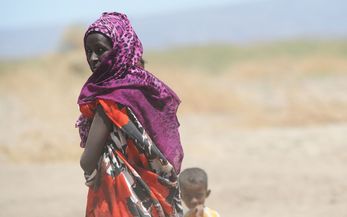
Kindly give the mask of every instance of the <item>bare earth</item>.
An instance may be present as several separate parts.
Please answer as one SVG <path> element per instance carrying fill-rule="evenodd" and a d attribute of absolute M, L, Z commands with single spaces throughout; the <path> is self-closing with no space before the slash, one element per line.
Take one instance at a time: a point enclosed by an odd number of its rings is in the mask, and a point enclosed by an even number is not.
<path fill-rule="evenodd" d="M 346 136 L 347 124 L 335 125 L 300 129 L 296 128 L 278 129 L 271 128 L 258 130 L 240 130 L 228 128 L 227 118 L 223 117 L 197 117 L 182 118 L 181 123 L 182 140 L 185 145 L 185 154 L 184 167 L 197 166 L 205 168 L 209 174 L 210 186 L 212 193 L 206 204 L 219 211 L 222 216 L 237 216 L 247 217 L 264 216 L 273 217 L 277 216 L 286 217 L 340 217 L 347 216 L 346 204 L 347 200 L 347 172 L 345 168 L 347 160 L 347 153 Z M 31 217 L 64 217 L 83 216 L 87 190 L 83 183 L 82 173 L 78 165 L 78 161 L 63 163 L 25 163 L 16 164 L 3 162 L 0 166 L 0 198 L 1 216 L 12 217 L 22 216 Z"/>
<path fill-rule="evenodd" d="M 159 54 L 148 57 L 148 69 L 170 85 L 183 100 L 179 112 L 180 130 L 185 152 L 183 168 L 194 166 L 205 168 L 209 176 L 209 184 L 212 194 L 207 200 L 207 205 L 216 210 L 224 217 L 347 217 L 347 81 L 346 42 L 334 44 L 327 43 L 313 48 L 312 52 L 295 54 L 296 49 L 308 48 L 301 44 L 290 44 L 290 51 L 277 52 L 272 46 L 238 49 L 237 52 L 245 52 L 244 58 L 224 49 L 217 51 L 213 46 L 209 57 L 209 48 L 201 51 L 192 49 L 182 51 L 193 52 L 190 57 L 196 57 L 196 65 L 191 65 L 175 53 Z M 53 55 L 35 59 L 10 63 L 0 63 L 0 217 L 84 217 L 87 189 L 84 185 L 82 171 L 79 167 L 79 157 L 81 153 L 77 131 L 73 126 L 78 114 L 76 101 L 80 88 L 88 76 L 83 50 Z M 219 53 L 229 52 L 232 58 L 224 63 L 218 62 L 219 71 L 214 69 L 215 51 Z M 287 46 L 277 48 L 281 51 Z"/>

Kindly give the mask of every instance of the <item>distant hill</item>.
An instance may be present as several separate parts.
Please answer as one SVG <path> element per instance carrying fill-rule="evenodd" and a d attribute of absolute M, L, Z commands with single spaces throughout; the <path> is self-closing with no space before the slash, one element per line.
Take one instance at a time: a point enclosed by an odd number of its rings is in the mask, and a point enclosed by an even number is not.
<path fill-rule="evenodd" d="M 347 37 L 347 1 L 341 0 L 293 0 L 289 1 L 285 0 L 270 0 L 218 7 L 210 8 L 202 10 L 188 11 L 175 14 L 163 15 L 159 17 L 150 17 L 142 19 L 134 19 L 134 24 L 145 45 L 149 48 L 167 47 L 167 46 L 187 44 L 199 44 L 209 42 L 222 42 L 243 43 L 261 41 L 279 40 L 297 38 L 336 38 Z"/>
<path fill-rule="evenodd" d="M 42 27 L 22 29 L 0 30 L 0 58 L 10 58 L 23 57 L 34 56 L 47 53 L 49 52 L 53 52 L 57 49 L 65 27 L 59 26 L 54 26 L 50 27 Z"/>
<path fill-rule="evenodd" d="M 148 17 L 131 17 L 132 22 L 146 49 L 152 49 L 165 48 L 178 45 L 183 46 L 189 44 L 202 44 L 210 42 L 245 43 L 263 41 L 279 40 L 297 38 L 321 38 L 330 39 L 347 37 L 347 27 L 346 23 L 347 17 L 347 1 L 341 0 L 293 0 L 289 1 L 285 0 L 270 0 L 268 1 L 262 1 L 227 5 L 223 7 L 216 7 L 205 9 L 198 9 L 191 11 L 184 11 L 173 14 L 165 14 Z M 59 40 L 62 36 L 64 27 L 58 27 L 56 28 L 50 28 L 19 30 L 8 31 L 4 30 L 0 30 L 0 38 L 1 42 L 0 57 L 33 55 L 52 51 L 58 47 Z"/>

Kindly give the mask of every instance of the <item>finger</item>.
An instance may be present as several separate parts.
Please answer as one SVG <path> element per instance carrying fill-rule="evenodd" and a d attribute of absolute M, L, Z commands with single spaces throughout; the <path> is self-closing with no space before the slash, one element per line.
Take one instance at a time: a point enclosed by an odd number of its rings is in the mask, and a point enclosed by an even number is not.
<path fill-rule="evenodd" d="M 199 217 L 203 217 L 203 212 L 204 214 L 203 209 L 204 208 L 200 207 L 198 208 L 197 209 L 196 216 Z"/>

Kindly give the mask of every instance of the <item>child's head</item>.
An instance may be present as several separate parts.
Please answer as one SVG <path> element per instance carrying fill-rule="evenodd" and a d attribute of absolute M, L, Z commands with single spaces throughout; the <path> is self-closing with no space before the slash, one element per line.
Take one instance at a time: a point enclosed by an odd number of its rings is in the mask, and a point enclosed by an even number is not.
<path fill-rule="evenodd" d="M 209 196 L 210 192 L 208 188 L 208 180 L 207 175 L 205 171 L 199 168 L 188 168 L 181 172 L 179 176 L 179 183 L 181 191 L 181 197 L 185 204 L 190 210 L 198 205 L 204 205 L 205 201 L 205 199 Z"/>

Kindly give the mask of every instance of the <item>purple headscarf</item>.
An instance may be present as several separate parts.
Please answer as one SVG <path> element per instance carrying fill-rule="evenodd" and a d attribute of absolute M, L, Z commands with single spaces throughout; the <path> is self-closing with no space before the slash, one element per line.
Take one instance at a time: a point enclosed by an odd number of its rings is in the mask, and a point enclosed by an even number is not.
<path fill-rule="evenodd" d="M 183 157 L 183 153 L 178 130 L 179 124 L 177 120 L 176 113 L 180 101 L 176 94 L 167 86 L 161 81 L 149 72 L 138 66 L 138 63 L 142 56 L 143 50 L 142 45 L 131 25 L 126 15 L 114 12 L 110 13 L 105 12 L 98 20 L 91 24 L 85 34 L 84 41 L 89 34 L 95 32 L 101 33 L 111 39 L 113 46 L 112 50 L 103 58 L 99 67 L 89 78 L 82 88 L 78 101 L 79 105 L 91 103 L 98 99 L 104 99 L 113 101 L 129 107 L 135 114 L 153 141 L 171 164 L 172 164 L 177 172 L 179 172 Z M 91 121 L 81 115 L 78 123 L 82 140 L 80 144 L 85 144 L 87 131 L 90 127 Z"/>

